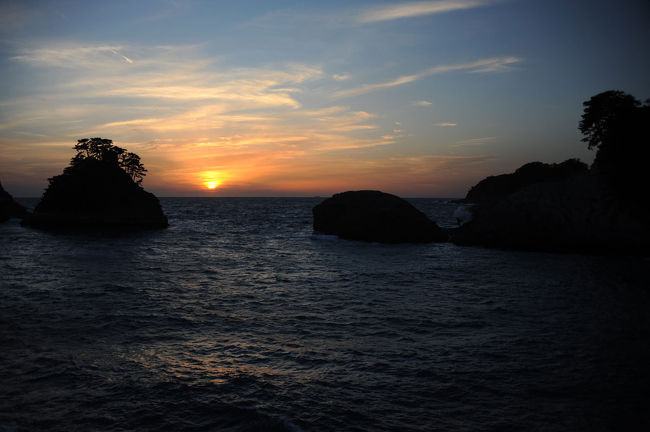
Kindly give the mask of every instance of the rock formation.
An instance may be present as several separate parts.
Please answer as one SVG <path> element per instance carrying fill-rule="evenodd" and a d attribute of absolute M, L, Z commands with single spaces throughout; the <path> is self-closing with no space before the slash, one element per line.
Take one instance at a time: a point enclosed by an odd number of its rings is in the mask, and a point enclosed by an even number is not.
<path fill-rule="evenodd" d="M 0 182 L 0 222 L 6 221 L 13 217 L 18 218 L 23 218 L 27 213 L 26 209 L 21 205 L 17 203 L 9 193 L 4 190 Z"/>
<path fill-rule="evenodd" d="M 585 109 L 578 126 L 589 149 L 597 150 L 594 162 L 589 170 L 578 160 L 569 160 L 557 165 L 545 165 L 538 162 L 525 165 L 514 173 L 486 178 L 469 191 L 464 201 L 478 203 L 473 209 L 472 221 L 453 231 L 450 236 L 454 243 L 540 250 L 565 250 L 604 253 L 650 254 L 650 211 L 645 199 L 650 183 L 647 173 L 647 164 L 650 157 L 650 128 L 650 99 L 644 104 L 629 94 L 616 90 L 609 90 L 598 94 L 583 103 Z"/>
<path fill-rule="evenodd" d="M 336 235 L 345 239 L 369 241 L 387 243 L 397 243 L 408 242 L 419 243 L 439 241 L 446 241 L 447 236 L 437 225 L 409 203 L 397 196 L 377 191 L 365 190 L 361 191 L 350 191 L 337 194 L 327 199 L 313 208 L 313 224 L 314 230 L 324 234 Z"/>
<path fill-rule="evenodd" d="M 626 254 L 647 253 L 650 249 L 650 230 L 631 210 L 605 197 L 600 187 L 597 175 L 590 173 L 571 177 L 561 180 L 531 184 L 501 199 L 474 206 L 472 221 L 453 231 L 450 238 L 455 244 L 546 251 L 567 251 L 593 253 L 609 253 Z"/>
<path fill-rule="evenodd" d="M 63 173 L 50 179 L 50 183 L 41 200 L 32 214 L 23 220 L 24 225 L 48 229 L 87 229 L 128 230 L 154 228 L 163 228 L 168 226 L 167 217 L 163 214 L 158 198 L 143 189 L 122 169 L 115 163 L 88 157 L 66 168 Z"/>
<path fill-rule="evenodd" d="M 529 185 L 542 182 L 552 181 L 556 181 L 587 173 L 588 167 L 585 163 L 581 162 L 577 159 L 570 159 L 558 164 L 547 164 L 540 162 L 533 162 L 525 164 L 513 173 L 487 177 L 470 189 L 463 201 L 471 203 L 484 203 L 493 202 L 506 197 Z"/>

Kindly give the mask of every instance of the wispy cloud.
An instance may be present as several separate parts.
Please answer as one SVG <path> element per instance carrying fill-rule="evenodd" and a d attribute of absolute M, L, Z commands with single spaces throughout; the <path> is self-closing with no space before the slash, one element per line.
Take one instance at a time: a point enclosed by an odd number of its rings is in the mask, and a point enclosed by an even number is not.
<path fill-rule="evenodd" d="M 77 68 L 90 69 L 111 64 L 121 63 L 122 60 L 130 64 L 134 61 L 119 52 L 124 48 L 120 46 L 103 45 L 97 46 L 83 46 L 75 45 L 73 46 L 56 46 L 28 49 L 24 49 L 19 55 L 11 57 L 12 60 L 28 63 L 34 66 L 46 67 Z"/>
<path fill-rule="evenodd" d="M 430 102 L 426 100 L 422 100 L 418 101 L 414 101 L 413 100 L 412 105 L 420 107 L 427 107 L 432 105 L 432 102 Z"/>
<path fill-rule="evenodd" d="M 453 146 L 480 146 L 488 143 L 493 141 L 498 138 L 494 136 L 491 136 L 487 137 L 482 137 L 459 141 L 454 143 Z"/>
<path fill-rule="evenodd" d="M 443 122 L 438 122 L 440 123 L 435 123 L 435 126 L 444 127 L 456 127 L 457 125 L 457 123 Z"/>
<path fill-rule="evenodd" d="M 439 74 L 457 71 L 464 71 L 474 73 L 486 73 L 503 72 L 511 70 L 511 65 L 521 62 L 521 58 L 511 56 L 509 57 L 497 57 L 479 60 L 475 62 L 451 65 L 441 65 L 432 67 L 418 73 L 399 77 L 390 81 L 382 83 L 368 84 L 355 88 L 342 90 L 333 94 L 336 97 L 344 97 L 358 95 L 413 82 L 429 76 Z"/>
<path fill-rule="evenodd" d="M 7 139 L 33 141 L 32 152 L 35 148 L 60 164 L 69 159 L 69 149 L 76 138 L 87 136 L 105 136 L 142 155 L 152 175 L 159 170 L 171 176 L 165 179 L 186 188 L 202 188 L 199 172 L 218 171 L 226 180 L 223 187 L 245 178 L 260 179 L 272 172 L 288 171 L 297 159 L 393 144 L 395 137 L 382 137 L 386 131 L 378 130 L 374 113 L 339 105 L 314 105 L 305 108 L 300 99 L 304 91 L 326 76 L 320 66 L 296 63 L 274 64 L 243 68 L 229 67 L 220 59 L 206 57 L 198 47 L 157 47 L 74 44 L 25 48 L 12 57 L 14 61 L 35 69 L 47 69 L 50 77 L 47 83 L 37 83 L 32 92 L 17 99 L 0 101 L 4 116 L 0 121 L 0 130 Z M 7 151 L 5 160 L 12 161 L 24 157 L 25 152 L 18 148 Z M 63 146 L 47 146 L 47 142 L 68 143 Z M 154 183 L 156 176 L 146 179 Z"/>
<path fill-rule="evenodd" d="M 349 79 L 350 77 L 350 75 L 345 73 L 341 74 L 333 74 L 332 77 L 335 80 L 340 81 L 344 81 Z"/>
<path fill-rule="evenodd" d="M 128 63 L 131 64 L 135 63 L 133 61 L 133 60 L 124 55 L 121 54 L 115 50 L 113 50 L 113 53 L 119 56 Z"/>
<path fill-rule="evenodd" d="M 74 140 L 86 136 L 104 136 L 141 155 L 151 174 L 146 180 L 148 186 L 158 190 L 197 191 L 203 188 L 205 172 L 214 173 L 222 183 L 221 190 L 242 191 L 273 187 L 277 190 L 331 193 L 351 186 L 383 188 L 398 184 L 407 191 L 414 179 L 404 173 L 418 173 L 422 190 L 429 191 L 444 171 L 451 180 L 456 170 L 448 164 L 472 165 L 476 160 L 444 157 L 392 159 L 386 146 L 395 145 L 408 136 L 400 124 L 359 106 L 334 103 L 327 97 L 317 98 L 328 85 L 349 85 L 348 75 L 335 77 L 322 71 L 326 66 L 297 63 L 275 63 L 243 68 L 230 66 L 225 59 L 207 56 L 198 46 L 162 46 L 152 47 L 104 43 L 30 46 L 16 53 L 12 58 L 29 72 L 48 72 L 48 81 L 36 81 L 21 97 L 2 101 L 0 168 L 18 179 L 17 161 L 33 161 L 28 175 L 42 181 L 58 172 L 68 160 Z M 483 60 L 461 65 L 439 66 L 386 83 L 349 91 L 358 94 L 413 81 L 429 75 L 455 70 L 474 71 L 498 69 L 497 64 L 508 64 L 507 58 Z M 427 106 L 428 101 L 420 100 L 417 106 Z"/>
<path fill-rule="evenodd" d="M 57 92 L 84 99 L 110 97 L 125 100 L 145 99 L 167 101 L 164 106 L 170 106 L 170 101 L 185 102 L 203 102 L 208 105 L 220 104 L 226 106 L 225 110 L 235 110 L 271 107 L 284 107 L 299 108 L 301 103 L 293 96 L 301 91 L 299 85 L 323 75 L 321 68 L 293 63 L 268 67 L 227 69 L 223 67 L 216 67 L 214 59 L 208 60 L 197 55 L 198 47 L 174 47 L 164 46 L 143 48 L 106 45 L 61 45 L 26 49 L 10 59 L 37 67 L 44 67 L 66 71 L 59 74 L 59 82 L 47 89 L 48 95 Z M 133 51 L 139 56 L 137 61 L 123 54 L 124 51 Z"/>
<path fill-rule="evenodd" d="M 405 18 L 435 14 L 468 9 L 484 6 L 491 2 L 484 0 L 442 0 L 440 1 L 433 1 L 411 2 L 394 5 L 371 8 L 364 11 L 358 18 L 359 23 L 370 23 Z"/>

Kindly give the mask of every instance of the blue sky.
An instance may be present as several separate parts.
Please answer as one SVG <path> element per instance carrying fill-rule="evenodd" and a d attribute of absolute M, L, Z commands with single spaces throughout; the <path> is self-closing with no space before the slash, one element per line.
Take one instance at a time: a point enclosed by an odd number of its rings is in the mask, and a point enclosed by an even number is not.
<path fill-rule="evenodd" d="M 15 196 L 37 196 L 70 159 L 76 139 L 98 135 L 139 154 L 149 171 L 144 187 L 162 196 L 189 195 L 244 196 L 267 195 L 327 195 L 349 189 L 379 189 L 405 196 L 460 196 L 484 176 L 510 171 L 529 161 L 559 162 L 570 157 L 593 159 L 576 130 L 584 100 L 601 91 L 619 88 L 643 100 L 650 97 L 650 1 L 576 1 L 486 0 L 322 2 L 262 1 L 175 1 L 126 2 L 36 1 L 0 1 L 0 181 Z"/>

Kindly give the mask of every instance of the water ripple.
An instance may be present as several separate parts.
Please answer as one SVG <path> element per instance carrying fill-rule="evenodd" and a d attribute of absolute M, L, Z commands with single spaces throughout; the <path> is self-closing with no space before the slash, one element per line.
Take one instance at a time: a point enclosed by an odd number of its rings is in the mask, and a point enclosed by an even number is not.
<path fill-rule="evenodd" d="M 312 235 L 311 208 L 318 199 L 162 199 L 172 225 L 168 230 L 118 236 L 50 234 L 22 228 L 14 221 L 0 225 L 0 430 L 109 430 L 344 431 L 649 430 L 650 346 L 650 281 L 644 259 L 540 254 L 456 247 L 448 244 L 385 246 Z M 452 226 L 453 202 L 415 199 L 414 203 L 445 226 Z"/>

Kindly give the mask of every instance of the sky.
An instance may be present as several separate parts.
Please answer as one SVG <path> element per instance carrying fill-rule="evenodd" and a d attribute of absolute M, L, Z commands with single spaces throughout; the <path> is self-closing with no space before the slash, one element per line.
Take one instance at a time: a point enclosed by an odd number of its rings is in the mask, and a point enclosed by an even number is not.
<path fill-rule="evenodd" d="M 0 1 L 0 183 L 15 196 L 41 196 L 49 178 L 60 173 L 74 154 L 73 146 L 80 138 L 103 137 L 139 155 L 149 172 L 142 186 L 160 196 L 326 196 L 346 190 L 376 189 L 406 197 L 463 197 L 471 186 L 487 176 L 509 172 L 530 161 L 557 162 L 576 157 L 590 164 L 593 159 L 577 129 L 585 100 L 600 92 L 617 88 L 645 101 L 650 95 L 650 2 L 646 0 L 597 1 L 593 0 L 285 1 L 142 0 L 138 1 Z"/>

